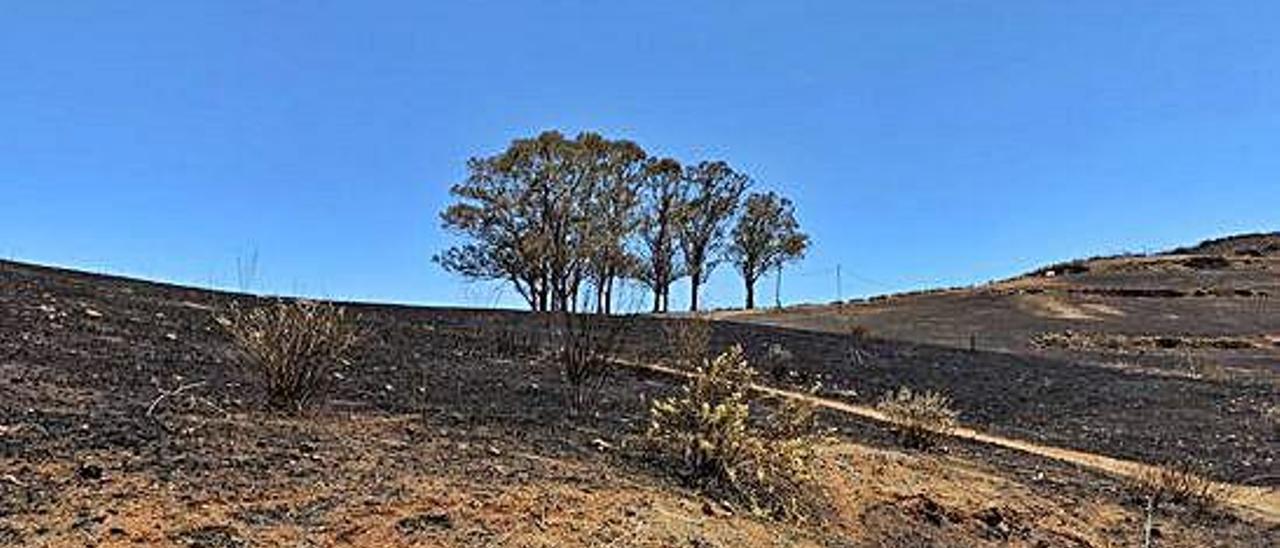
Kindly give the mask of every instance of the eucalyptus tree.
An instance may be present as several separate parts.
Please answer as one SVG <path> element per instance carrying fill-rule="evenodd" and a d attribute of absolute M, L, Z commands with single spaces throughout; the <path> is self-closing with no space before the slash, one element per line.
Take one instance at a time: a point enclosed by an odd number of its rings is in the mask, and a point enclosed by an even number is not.
<path fill-rule="evenodd" d="M 534 138 L 514 140 L 501 154 L 468 160 L 468 179 L 452 187 L 451 192 L 457 201 L 440 214 L 443 225 L 466 239 L 465 243 L 450 248 L 434 258 L 444 269 L 469 279 L 505 281 L 511 283 L 534 311 L 569 310 L 580 279 L 582 259 L 580 254 L 584 213 L 579 204 L 588 180 L 582 165 L 580 145 L 551 130 Z"/>
<path fill-rule="evenodd" d="M 579 140 L 591 173 L 592 188 L 582 199 L 586 209 L 585 246 L 582 250 L 588 257 L 588 274 L 595 292 L 596 312 L 607 314 L 612 313 L 615 284 L 620 278 L 629 277 L 636 268 L 637 259 L 627 246 L 640 225 L 640 188 L 646 172 L 646 152 L 630 140 L 608 141 L 596 135 L 589 134 Z"/>
<path fill-rule="evenodd" d="M 638 227 L 638 239 L 641 250 L 636 266 L 635 277 L 652 291 L 654 300 L 652 309 L 654 313 L 669 312 L 670 287 L 681 275 L 680 266 L 677 262 L 680 229 L 687 202 L 688 186 L 685 182 L 680 163 L 670 158 L 648 161 L 640 189 L 640 208 L 642 213 Z"/>
<path fill-rule="evenodd" d="M 534 311 L 575 311 L 583 284 L 595 285 L 602 312 L 609 310 L 614 281 L 626 272 L 633 260 L 626 251 L 626 241 L 635 232 L 637 192 L 644 170 L 644 152 L 635 143 L 608 140 L 595 133 L 582 133 L 572 140 L 550 130 L 528 139 L 517 139 L 498 155 L 468 160 L 468 179 L 452 187 L 451 194 L 457 200 L 440 214 L 444 226 L 465 240 L 433 258 L 446 270 L 468 279 L 509 282 Z"/>
<path fill-rule="evenodd" d="M 683 210 L 680 225 L 680 245 L 683 252 L 684 266 L 690 279 L 691 295 L 690 309 L 695 312 L 699 310 L 700 287 L 706 283 L 717 264 L 717 257 L 725 242 L 726 228 L 738 209 L 741 197 L 750 184 L 749 177 L 732 169 L 727 163 L 720 161 L 705 161 L 684 170 L 685 184 L 689 185 L 689 199 Z"/>
<path fill-rule="evenodd" d="M 754 193 L 747 197 L 743 210 L 731 235 L 731 241 L 726 254 L 742 275 L 745 286 L 747 310 L 755 307 L 755 285 L 759 278 L 770 269 L 780 268 L 788 262 L 801 259 L 809 246 L 809 237 L 801 231 L 794 215 L 794 207 L 791 201 L 772 192 Z"/>

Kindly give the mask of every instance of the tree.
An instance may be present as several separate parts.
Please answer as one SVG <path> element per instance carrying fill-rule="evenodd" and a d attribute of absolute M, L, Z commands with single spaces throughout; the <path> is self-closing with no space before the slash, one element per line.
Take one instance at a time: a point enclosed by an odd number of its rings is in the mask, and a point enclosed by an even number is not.
<path fill-rule="evenodd" d="M 591 191 L 584 197 L 587 222 L 584 253 L 588 255 L 588 272 L 595 290 L 597 313 L 612 313 L 615 281 L 635 271 L 637 258 L 626 247 L 639 224 L 640 186 L 645 175 L 647 154 L 635 143 L 628 141 L 611 141 L 589 134 L 579 139 L 591 171 Z"/>
<path fill-rule="evenodd" d="M 533 310 L 547 310 L 549 285 L 542 254 L 545 244 L 545 238 L 527 180 L 502 162 L 499 158 L 474 158 L 468 161 L 469 178 L 465 181 L 452 187 L 451 194 L 460 200 L 440 214 L 445 227 L 469 238 L 470 242 L 450 248 L 433 259 L 446 270 L 474 280 L 498 280 L 510 282 Z"/>
<path fill-rule="evenodd" d="M 770 269 L 781 268 L 785 263 L 802 258 L 809 245 L 809 237 L 799 230 L 799 225 L 794 216 L 794 207 L 791 201 L 772 192 L 752 194 L 746 199 L 743 212 L 732 232 L 732 241 L 727 251 L 727 256 L 736 266 L 743 277 L 746 293 L 746 309 L 755 308 L 755 285 L 759 278 Z"/>
<path fill-rule="evenodd" d="M 443 225 L 470 240 L 435 257 L 435 261 L 449 271 L 474 280 L 500 280 L 510 282 L 534 310 L 571 310 L 583 276 L 584 209 L 582 197 L 589 189 L 587 172 L 579 142 L 565 139 L 559 132 L 544 132 L 535 138 L 515 140 L 503 153 L 487 158 L 473 158 L 468 163 L 469 176 L 466 181 L 452 187 L 451 192 L 459 201 L 441 213 Z"/>
<path fill-rule="evenodd" d="M 638 237 L 642 249 L 635 274 L 636 278 L 651 289 L 654 297 L 653 312 L 657 313 L 669 311 L 670 286 L 680 277 L 680 270 L 677 260 L 678 234 L 687 199 L 688 187 L 685 183 L 681 165 L 675 160 L 667 158 L 648 162 L 640 189 L 640 207 L 642 214 L 638 227 Z"/>
<path fill-rule="evenodd" d="M 680 241 L 687 273 L 691 279 L 691 311 L 698 311 L 700 286 L 707 282 L 717 263 L 714 259 L 724 242 L 726 226 L 737 210 L 741 196 L 750 183 L 749 177 L 735 171 L 723 161 L 708 162 L 704 161 L 685 170 L 684 177 L 690 188 L 691 195 L 681 219 Z"/>
<path fill-rule="evenodd" d="M 514 140 L 501 154 L 486 158 L 472 158 L 468 163 L 468 179 L 450 189 L 457 202 L 440 214 L 444 226 L 468 240 L 433 258 L 446 270 L 474 280 L 509 282 L 535 311 L 576 311 L 582 284 L 589 283 L 596 287 L 599 311 L 610 310 L 614 280 L 627 273 L 634 261 L 625 244 L 635 231 L 637 195 L 646 156 L 641 148 L 628 141 L 611 141 L 593 133 L 584 133 L 571 140 L 550 130 L 534 138 Z"/>

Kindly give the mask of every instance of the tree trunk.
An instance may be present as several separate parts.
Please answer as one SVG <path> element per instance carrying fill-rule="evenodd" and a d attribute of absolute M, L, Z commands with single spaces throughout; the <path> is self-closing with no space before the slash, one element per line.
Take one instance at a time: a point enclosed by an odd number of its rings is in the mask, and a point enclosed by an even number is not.
<path fill-rule="evenodd" d="M 612 315 L 612 301 L 614 285 L 614 280 L 612 276 L 610 276 L 605 283 L 604 308 L 604 315 Z"/>
<path fill-rule="evenodd" d="M 694 275 L 691 280 L 691 298 L 690 311 L 695 313 L 699 311 L 699 291 L 700 285 L 698 277 L 700 276 Z"/>
<path fill-rule="evenodd" d="M 602 279 L 596 283 L 600 284 L 596 288 L 596 314 L 602 314 L 606 313 L 606 294 L 605 283 Z"/>
<path fill-rule="evenodd" d="M 755 307 L 755 285 L 754 280 L 746 279 L 744 278 L 746 293 L 746 301 L 745 305 L 747 310 L 753 310 Z"/>

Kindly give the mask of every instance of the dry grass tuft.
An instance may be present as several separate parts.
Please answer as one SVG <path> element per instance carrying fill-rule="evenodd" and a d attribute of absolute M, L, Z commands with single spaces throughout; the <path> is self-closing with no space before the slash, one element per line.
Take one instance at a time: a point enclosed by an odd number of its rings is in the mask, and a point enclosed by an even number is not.
<path fill-rule="evenodd" d="M 1220 487 L 1200 474 L 1192 465 L 1179 464 L 1170 466 L 1154 467 L 1146 469 L 1128 483 L 1127 490 L 1134 498 L 1147 503 L 1156 508 L 1163 504 L 1172 504 L 1190 507 L 1199 511 L 1208 511 L 1220 506 L 1225 495 Z"/>
<path fill-rule="evenodd" d="M 329 382 L 333 368 L 346 361 L 351 350 L 362 336 L 354 320 L 342 307 L 306 300 L 277 300 L 275 304 L 245 309 L 234 304 L 226 315 L 217 319 L 247 358 L 251 369 L 265 387 L 268 408 L 296 414 L 307 408 Z"/>
<path fill-rule="evenodd" d="M 704 361 L 679 396 L 658 400 L 652 404 L 650 426 L 646 437 L 652 448 L 677 465 L 679 475 L 688 483 L 730 506 L 741 506 L 756 514 L 781 519 L 805 520 L 816 516 L 824 505 L 820 490 L 814 482 L 816 451 L 820 438 L 815 427 L 815 413 L 812 404 L 788 400 L 777 406 L 757 424 L 751 420 L 751 407 L 758 399 L 751 387 L 757 373 L 749 365 L 740 346 L 735 346 L 712 360 Z"/>
<path fill-rule="evenodd" d="M 944 437 L 950 434 L 956 427 L 958 413 L 951 407 L 952 403 L 949 397 L 935 391 L 915 392 L 906 387 L 901 387 L 895 392 L 891 391 L 885 394 L 877 405 L 877 409 L 886 415 L 893 424 L 900 441 L 905 447 L 924 450 L 932 448 Z"/>

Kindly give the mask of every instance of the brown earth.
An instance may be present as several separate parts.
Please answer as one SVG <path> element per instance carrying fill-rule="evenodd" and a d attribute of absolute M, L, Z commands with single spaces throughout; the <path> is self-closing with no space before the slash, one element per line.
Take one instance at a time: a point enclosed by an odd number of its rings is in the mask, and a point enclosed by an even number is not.
<path fill-rule="evenodd" d="M 954 439 L 941 454 L 902 452 L 879 422 L 832 409 L 823 419 L 837 434 L 823 450 L 823 482 L 833 502 L 830 515 L 816 523 L 778 523 L 733 511 L 684 487 L 634 442 L 645 425 L 648 400 L 673 392 L 679 378 L 647 370 L 619 369 L 597 395 L 593 413 L 567 413 L 567 391 L 555 367 L 533 353 L 546 319 L 522 313 L 353 305 L 371 335 L 318 410 L 305 417 L 282 417 L 260 410 L 258 390 L 213 319 L 222 306 L 250 297 L 0 262 L 0 546 L 107 545 L 252 546 L 292 545 L 641 546 L 1128 546 L 1136 540 L 1143 514 L 1117 475 L 1082 468 L 1069 461 L 973 439 Z M 1277 398 L 1272 370 L 1245 359 L 1225 382 L 1092 364 L 1037 352 L 969 351 L 916 338 L 863 340 L 858 365 L 844 361 L 849 339 L 838 332 L 718 322 L 715 345 L 741 341 L 756 357 L 775 342 L 795 352 L 795 364 L 777 372 L 776 387 L 800 386 L 823 378 L 826 399 L 864 405 L 889 386 L 943 387 L 954 395 L 967 428 L 1015 440 L 1150 463 L 1188 455 L 1211 462 L 1215 477 L 1235 483 L 1275 481 Z M 1280 536 L 1277 523 L 1230 507 L 1206 516 L 1173 506 L 1156 518 L 1159 546 L 1269 546 Z M 652 361 L 662 319 L 631 318 L 631 360 Z"/>

